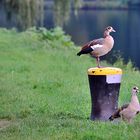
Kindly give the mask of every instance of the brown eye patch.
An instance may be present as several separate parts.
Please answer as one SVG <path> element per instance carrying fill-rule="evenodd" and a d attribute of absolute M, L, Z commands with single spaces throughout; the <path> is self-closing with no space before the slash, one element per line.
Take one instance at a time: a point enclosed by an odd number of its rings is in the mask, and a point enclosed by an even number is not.
<path fill-rule="evenodd" d="M 109 31 L 111 28 L 112 27 L 108 27 Z"/>
<path fill-rule="evenodd" d="M 138 88 L 136 87 L 133 88 L 134 90 L 138 90 Z"/>

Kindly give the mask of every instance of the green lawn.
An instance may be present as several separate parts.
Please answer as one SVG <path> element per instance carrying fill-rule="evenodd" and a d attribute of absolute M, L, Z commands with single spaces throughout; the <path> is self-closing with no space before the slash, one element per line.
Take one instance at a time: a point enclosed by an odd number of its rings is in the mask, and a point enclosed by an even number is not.
<path fill-rule="evenodd" d="M 87 69 L 96 65 L 95 60 L 87 56 L 76 57 L 76 54 L 79 48 L 69 47 L 74 44 L 69 39 L 69 37 L 65 37 L 60 31 L 56 31 L 56 34 L 45 31 L 43 34 L 32 31 L 27 31 L 22 33 L 18 33 L 15 31 L 9 31 L 4 29 L 0 29 L 0 139 L 3 140 L 133 140 L 140 140 L 140 115 L 137 116 L 132 124 L 128 124 L 123 122 L 119 123 L 105 122 L 94 122 L 89 120 L 91 106 L 91 102 L 88 82 L 87 73 Z M 131 68 L 131 63 L 125 66 L 119 61 L 113 66 L 121 67 L 123 70 L 123 77 L 120 94 L 119 105 L 128 102 L 130 99 L 130 92 L 133 85 L 140 87 L 140 73 Z M 111 65 L 104 62 L 103 65 Z"/>

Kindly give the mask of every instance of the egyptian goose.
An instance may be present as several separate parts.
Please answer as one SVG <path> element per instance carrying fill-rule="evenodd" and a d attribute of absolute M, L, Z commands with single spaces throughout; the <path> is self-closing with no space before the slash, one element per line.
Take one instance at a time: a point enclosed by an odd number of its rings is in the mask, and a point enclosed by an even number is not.
<path fill-rule="evenodd" d="M 97 61 L 97 66 L 100 67 L 100 63 L 99 63 L 100 61 L 99 57 L 104 55 L 108 53 L 113 47 L 114 43 L 114 39 L 113 38 L 110 34 L 112 32 L 116 32 L 111 26 L 107 26 L 109 27 L 105 28 L 104 34 L 104 38 L 101 38 L 93 40 L 89 42 L 82 47 L 81 51 L 76 54 L 79 56 L 83 54 L 88 54 L 88 53 L 95 57 Z"/>
<path fill-rule="evenodd" d="M 138 87 L 133 87 L 132 89 L 132 93 L 131 102 L 128 104 L 126 104 L 119 108 L 118 109 L 116 112 L 115 111 L 113 115 L 110 115 L 112 116 L 108 119 L 111 121 L 115 119 L 120 117 L 124 120 L 130 122 L 131 122 L 133 118 L 134 118 L 136 114 L 138 114 L 140 110 L 140 106 L 139 101 L 137 95 L 138 91 L 139 93 Z"/>

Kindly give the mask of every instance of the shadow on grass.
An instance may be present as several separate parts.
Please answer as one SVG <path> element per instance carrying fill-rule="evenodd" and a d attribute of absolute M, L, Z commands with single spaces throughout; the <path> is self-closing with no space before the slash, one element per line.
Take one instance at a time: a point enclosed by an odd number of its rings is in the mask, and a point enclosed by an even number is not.
<path fill-rule="evenodd" d="M 79 120 L 83 120 L 88 119 L 71 113 L 59 112 L 54 114 L 51 116 L 51 117 L 55 119 L 72 119 Z"/>

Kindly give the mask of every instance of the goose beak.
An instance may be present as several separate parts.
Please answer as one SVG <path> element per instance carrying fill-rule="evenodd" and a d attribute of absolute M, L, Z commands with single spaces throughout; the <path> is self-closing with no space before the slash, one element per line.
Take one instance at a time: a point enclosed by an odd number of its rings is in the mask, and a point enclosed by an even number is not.
<path fill-rule="evenodd" d="M 112 31 L 112 32 L 116 32 L 113 28 Z"/>

